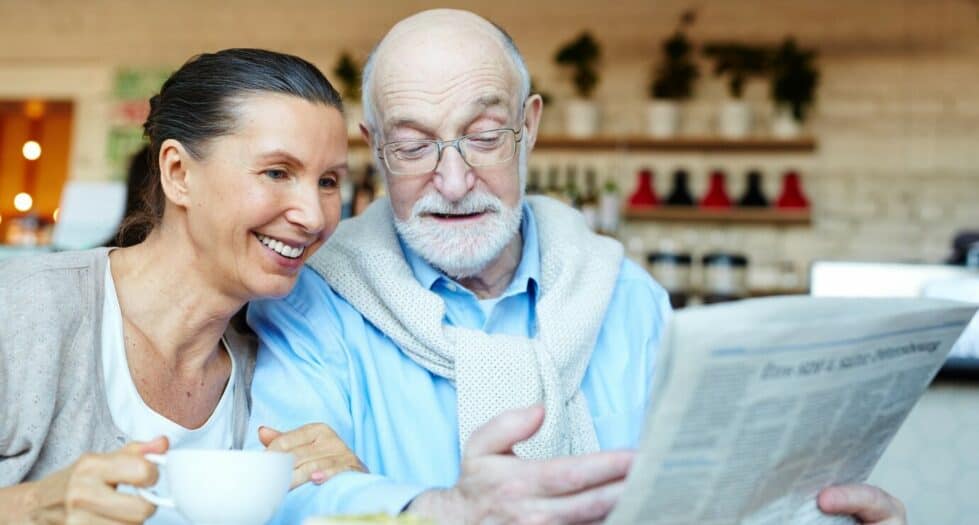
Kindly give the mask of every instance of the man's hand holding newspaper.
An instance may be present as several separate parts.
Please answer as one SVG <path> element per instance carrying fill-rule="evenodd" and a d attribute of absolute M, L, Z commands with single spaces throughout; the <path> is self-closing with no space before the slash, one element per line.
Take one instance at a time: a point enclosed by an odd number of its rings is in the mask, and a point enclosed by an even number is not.
<path fill-rule="evenodd" d="M 640 448 L 622 496 L 607 523 L 691 524 L 812 525 L 853 523 L 854 517 L 865 523 L 904 523 L 902 504 L 879 489 L 859 484 L 866 479 L 889 442 L 941 366 L 952 345 L 974 315 L 976 307 L 953 302 L 921 299 L 824 299 L 795 297 L 746 301 L 733 304 L 683 310 L 674 316 L 663 342 Z M 826 513 L 850 514 L 855 516 L 831 516 Z"/>

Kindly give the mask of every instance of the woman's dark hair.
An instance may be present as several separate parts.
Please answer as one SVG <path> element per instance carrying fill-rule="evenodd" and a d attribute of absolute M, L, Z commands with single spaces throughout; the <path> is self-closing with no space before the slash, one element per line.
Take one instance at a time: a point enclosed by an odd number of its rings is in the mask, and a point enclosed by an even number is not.
<path fill-rule="evenodd" d="M 338 93 L 318 68 L 300 57 L 266 50 L 237 48 L 202 54 L 192 58 L 166 80 L 159 93 L 150 99 L 150 111 L 144 126 L 144 135 L 149 140 L 148 160 L 149 176 L 142 192 L 142 209 L 124 219 L 119 237 L 144 239 L 162 218 L 165 200 L 160 184 L 159 157 L 161 145 L 167 139 L 175 139 L 196 159 L 203 158 L 209 140 L 232 133 L 236 125 L 234 105 L 240 97 L 258 93 L 271 93 L 295 96 L 307 101 L 334 107 L 342 112 L 342 102 Z"/>
<path fill-rule="evenodd" d="M 131 156 L 127 174 L 126 198 L 123 221 L 116 233 L 105 243 L 105 247 L 125 247 L 137 244 L 143 240 L 147 232 L 146 228 L 140 228 L 135 225 L 127 226 L 129 219 L 143 213 L 145 207 L 143 201 L 146 188 L 150 185 L 149 152 L 149 146 L 145 145 Z"/>

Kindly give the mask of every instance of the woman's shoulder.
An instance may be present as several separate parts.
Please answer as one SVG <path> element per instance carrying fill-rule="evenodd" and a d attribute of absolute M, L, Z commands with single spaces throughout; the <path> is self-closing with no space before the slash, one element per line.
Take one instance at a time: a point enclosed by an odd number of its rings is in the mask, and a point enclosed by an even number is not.
<path fill-rule="evenodd" d="M 45 344 L 53 344 L 51 338 L 66 337 L 86 319 L 90 320 L 101 313 L 100 305 L 101 288 L 104 284 L 105 249 L 59 253 L 16 259 L 10 259 L 0 262 L 0 311 L 4 316 L 0 326 L 1 348 L 22 344 L 38 345 L 42 333 Z"/>
<path fill-rule="evenodd" d="M 90 250 L 60 252 L 34 256 L 13 258 L 0 261 L 0 296 L 6 296 L 8 292 L 22 287 L 41 288 L 49 290 L 61 290 L 65 287 L 77 287 L 79 274 L 90 274 L 98 281 L 101 275 L 92 272 L 104 269 L 108 251 L 105 247 Z"/>

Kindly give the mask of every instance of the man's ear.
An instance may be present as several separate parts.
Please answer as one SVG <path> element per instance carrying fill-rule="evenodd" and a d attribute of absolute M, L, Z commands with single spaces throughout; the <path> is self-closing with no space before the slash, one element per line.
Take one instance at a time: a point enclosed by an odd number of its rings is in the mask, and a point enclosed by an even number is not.
<path fill-rule="evenodd" d="M 362 137 L 367 145 L 369 149 L 375 149 L 371 142 L 372 137 L 370 131 L 367 127 L 365 123 L 361 122 L 359 125 L 360 132 Z"/>
<path fill-rule="evenodd" d="M 528 151 L 532 150 L 535 144 L 538 135 L 539 127 L 543 109 L 543 100 L 539 94 L 532 94 L 524 104 L 524 120 L 523 124 L 526 129 L 526 135 L 525 139 L 527 142 Z"/>
<path fill-rule="evenodd" d="M 188 180 L 190 175 L 189 171 L 191 156 L 181 143 L 173 139 L 167 139 L 161 144 L 159 156 L 160 178 L 161 187 L 167 199 L 178 206 L 185 207 L 189 205 L 189 197 Z"/>

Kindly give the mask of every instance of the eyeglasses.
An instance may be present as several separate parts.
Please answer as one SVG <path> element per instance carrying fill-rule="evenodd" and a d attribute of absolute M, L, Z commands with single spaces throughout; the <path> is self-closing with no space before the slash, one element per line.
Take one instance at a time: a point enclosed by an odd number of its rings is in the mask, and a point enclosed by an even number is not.
<path fill-rule="evenodd" d="M 451 140 L 410 140 L 390 142 L 383 145 L 377 150 L 379 155 L 392 175 L 418 175 L 434 172 L 445 149 L 455 147 L 469 167 L 485 167 L 506 163 L 514 157 L 516 150 L 516 144 L 522 140 L 521 130 L 502 128 L 465 135 Z"/>

